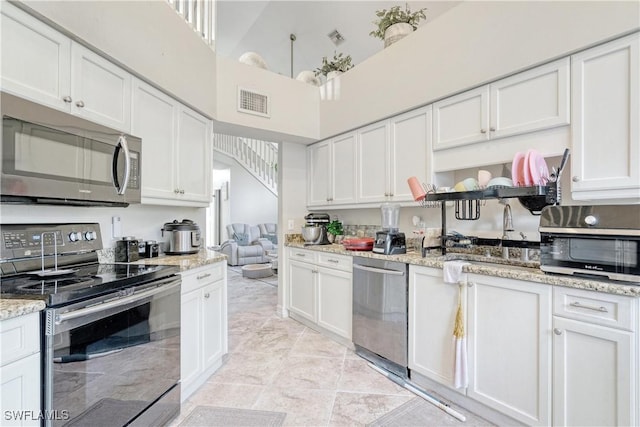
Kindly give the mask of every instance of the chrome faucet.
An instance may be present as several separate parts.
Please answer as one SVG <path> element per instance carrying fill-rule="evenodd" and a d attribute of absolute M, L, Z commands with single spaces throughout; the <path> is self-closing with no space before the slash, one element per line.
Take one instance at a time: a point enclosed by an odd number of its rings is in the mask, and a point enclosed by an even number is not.
<path fill-rule="evenodd" d="M 504 202 L 505 206 L 503 212 L 503 228 L 502 239 L 509 239 L 509 232 L 514 231 L 511 208 L 508 202 Z M 504 246 L 503 246 L 502 250 L 503 254 L 502 253 L 503 258 L 508 259 L 509 257 L 509 248 Z"/>

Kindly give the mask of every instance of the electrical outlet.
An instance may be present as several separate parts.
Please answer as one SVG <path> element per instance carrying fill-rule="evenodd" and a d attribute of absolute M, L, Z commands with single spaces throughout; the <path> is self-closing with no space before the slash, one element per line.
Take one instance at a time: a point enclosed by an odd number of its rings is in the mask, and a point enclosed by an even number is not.
<path fill-rule="evenodd" d="M 122 236 L 121 219 L 119 216 L 113 216 L 112 219 L 112 238 L 117 238 Z"/>
<path fill-rule="evenodd" d="M 290 231 L 294 230 L 295 226 L 295 221 L 293 219 L 289 219 L 288 222 L 288 230 Z"/>

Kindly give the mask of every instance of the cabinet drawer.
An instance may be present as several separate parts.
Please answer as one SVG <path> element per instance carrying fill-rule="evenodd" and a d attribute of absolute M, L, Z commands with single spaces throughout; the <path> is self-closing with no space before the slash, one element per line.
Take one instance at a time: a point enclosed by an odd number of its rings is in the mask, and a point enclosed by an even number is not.
<path fill-rule="evenodd" d="M 17 317 L 6 320 L 0 321 L 0 367 L 22 358 L 40 351 L 39 330 L 39 317 L 40 313 L 32 313 L 27 315 Z"/>
<path fill-rule="evenodd" d="M 554 287 L 554 315 L 620 329 L 635 331 L 634 321 L 637 317 L 637 299 L 624 296 L 570 288 Z"/>
<path fill-rule="evenodd" d="M 344 271 L 352 272 L 352 257 L 342 255 L 338 255 L 329 253 L 319 253 L 318 256 L 318 265 L 319 265 Z"/>
<path fill-rule="evenodd" d="M 209 265 L 181 273 L 182 279 L 182 294 L 199 288 L 205 285 L 224 278 L 225 270 L 225 262 L 219 262 L 214 264 Z"/>
<path fill-rule="evenodd" d="M 294 248 L 290 248 L 289 252 L 290 256 L 290 260 L 295 260 L 303 262 L 315 263 L 317 260 L 316 253 L 312 251 Z"/>

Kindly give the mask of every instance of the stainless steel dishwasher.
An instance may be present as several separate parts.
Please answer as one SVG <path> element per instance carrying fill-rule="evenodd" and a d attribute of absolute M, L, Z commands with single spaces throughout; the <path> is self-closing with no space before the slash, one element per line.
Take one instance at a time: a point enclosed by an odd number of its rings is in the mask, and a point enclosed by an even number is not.
<path fill-rule="evenodd" d="M 357 353 L 374 364 L 403 378 L 408 378 L 408 349 L 408 321 L 407 306 L 408 284 L 408 267 L 406 263 L 359 257 L 353 257 L 353 328 L 352 332 L 353 340 Z"/>

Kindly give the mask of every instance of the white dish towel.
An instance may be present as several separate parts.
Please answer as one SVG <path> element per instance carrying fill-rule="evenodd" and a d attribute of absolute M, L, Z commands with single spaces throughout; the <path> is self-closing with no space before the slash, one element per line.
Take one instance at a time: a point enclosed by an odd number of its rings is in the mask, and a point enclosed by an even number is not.
<path fill-rule="evenodd" d="M 462 295 L 463 295 L 462 270 L 463 266 L 470 264 L 464 261 L 450 261 L 444 263 L 443 271 L 444 281 L 448 283 L 458 284 L 459 290 L 457 309 L 453 333 L 453 340 L 455 348 L 454 373 L 454 386 L 457 388 L 466 388 L 468 384 L 467 357 L 466 338 L 465 336 Z"/>

